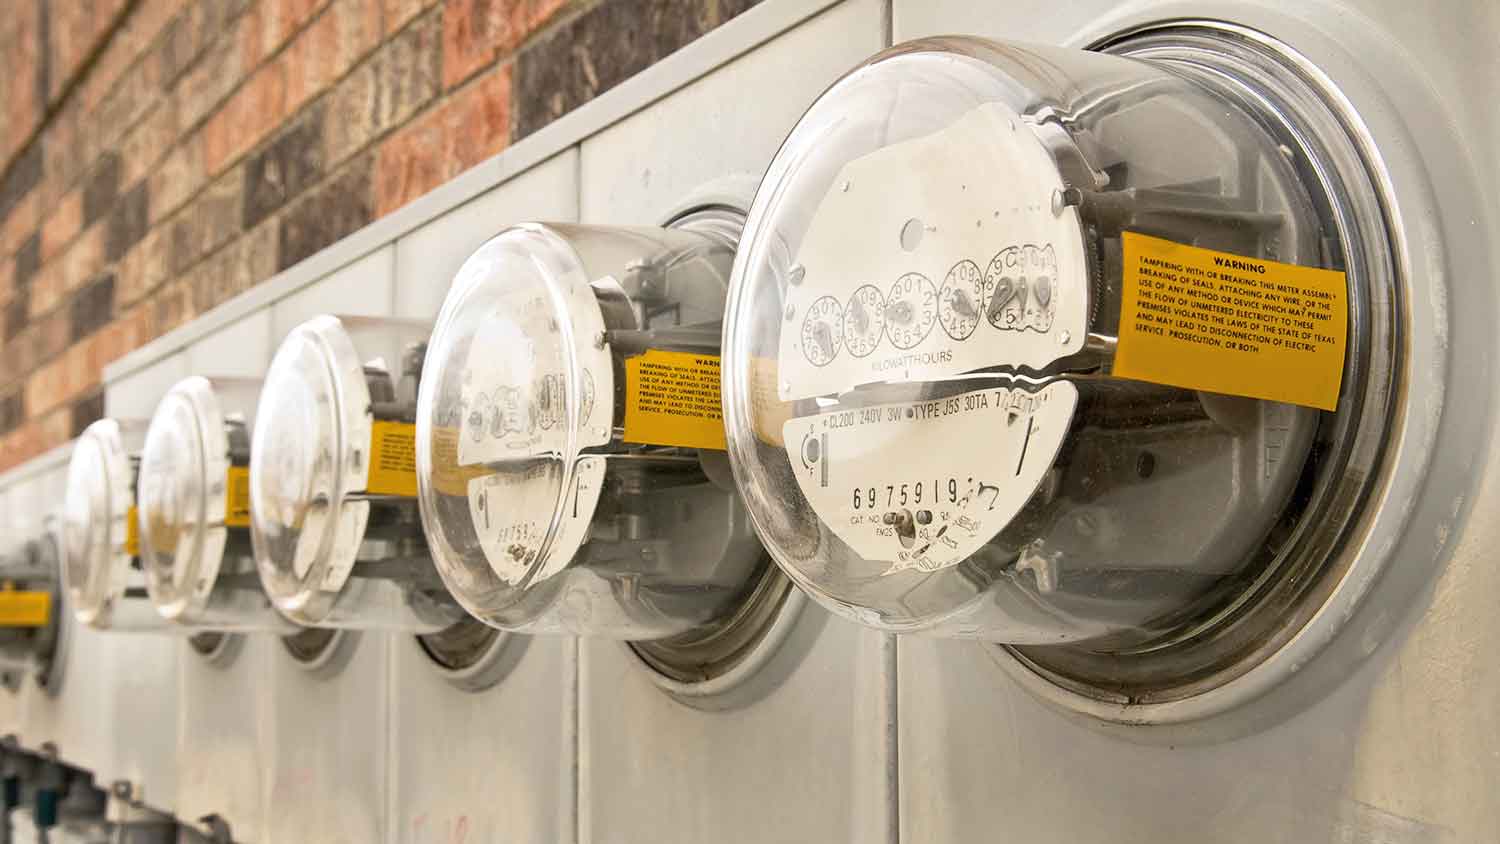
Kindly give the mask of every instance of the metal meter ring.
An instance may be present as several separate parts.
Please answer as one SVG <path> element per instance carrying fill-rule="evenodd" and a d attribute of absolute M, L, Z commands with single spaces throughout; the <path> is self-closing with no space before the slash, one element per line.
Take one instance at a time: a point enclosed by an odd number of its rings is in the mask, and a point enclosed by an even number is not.
<path fill-rule="evenodd" d="M 1338 122 L 1309 93 L 1232 48 L 1198 66 L 1156 43 L 1129 58 L 953 37 L 899 44 L 850 72 L 811 107 L 773 161 L 747 222 L 725 324 L 725 413 L 732 463 L 757 528 L 788 575 L 833 611 L 881 629 L 998 641 L 1079 694 L 1197 695 L 1193 682 L 1244 657 L 1211 647 L 1194 664 L 1188 644 L 1221 643 L 1270 584 L 1296 588 L 1310 569 L 1326 571 L 1327 548 L 1289 564 L 1281 556 L 1308 523 L 1358 518 L 1364 467 L 1378 460 L 1390 407 L 1394 314 L 1389 273 L 1366 259 L 1381 254 L 1386 221 L 1366 208 L 1371 178 Z M 806 326 L 827 299 L 848 300 L 842 334 Z M 1334 131 L 1328 141 L 1303 139 L 1301 130 Z"/>

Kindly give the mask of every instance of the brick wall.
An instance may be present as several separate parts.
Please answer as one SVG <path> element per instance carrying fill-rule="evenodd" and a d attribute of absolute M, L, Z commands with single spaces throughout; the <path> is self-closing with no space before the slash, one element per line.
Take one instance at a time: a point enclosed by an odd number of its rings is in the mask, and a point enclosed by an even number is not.
<path fill-rule="evenodd" d="M 617 84 L 757 2 L 753 0 L 12 0 L 0 24 L 0 321 L 0 471 L 69 440 L 102 413 L 101 367 L 410 201 Z"/>

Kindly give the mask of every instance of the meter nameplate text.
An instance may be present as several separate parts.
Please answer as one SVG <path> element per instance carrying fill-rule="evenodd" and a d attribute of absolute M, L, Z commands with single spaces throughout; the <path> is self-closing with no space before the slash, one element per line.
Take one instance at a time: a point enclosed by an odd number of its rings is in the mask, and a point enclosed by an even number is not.
<path fill-rule="evenodd" d="M 531 583 L 544 581 L 563 569 L 585 541 L 602 491 L 606 465 L 604 457 L 583 457 L 577 462 L 570 489 L 559 504 L 556 493 L 562 466 L 551 461 L 508 467 L 501 471 L 469 482 L 468 498 L 471 521 L 486 559 L 496 576 L 509 585 L 521 584 L 529 571 L 536 570 Z M 546 547 L 546 559 L 538 563 L 538 557 L 555 513 L 560 517 L 553 539 Z"/>
<path fill-rule="evenodd" d="M 42 627 L 47 625 L 51 619 L 52 596 L 49 592 L 41 591 L 11 590 L 0 590 L 0 627 Z"/>
<path fill-rule="evenodd" d="M 801 491 L 821 520 L 856 553 L 865 559 L 891 562 L 888 573 L 908 569 L 934 571 L 961 563 L 995 536 L 1022 510 L 1053 464 L 1070 425 L 1079 394 L 1071 382 L 1055 381 L 1034 392 L 1010 388 L 989 388 L 931 400 L 837 410 L 789 421 L 783 429 L 789 460 Z"/>
<path fill-rule="evenodd" d="M 628 358 L 625 364 L 626 388 L 623 439 L 630 443 L 703 449 L 725 450 L 726 446 L 720 387 L 720 358 L 715 355 L 648 349 L 644 354 Z"/>
<path fill-rule="evenodd" d="M 249 470 L 247 466 L 230 466 L 227 471 L 225 488 L 226 494 L 226 506 L 224 522 L 226 527 L 250 527 L 250 515 Z"/>
<path fill-rule="evenodd" d="M 1056 203 L 1065 187 L 1054 160 L 1023 117 L 996 102 L 974 109 L 937 133 L 884 147 L 844 165 L 816 210 L 788 272 L 779 348 L 781 400 L 837 394 L 867 383 L 935 379 L 1002 364 L 1040 369 L 1083 348 L 1089 313 L 1089 273 L 1076 209 Z"/>
<path fill-rule="evenodd" d="M 1197 390 L 1296 404 L 1331 411 L 1337 406 L 1346 351 L 1348 324 L 1347 284 L 1344 272 L 1286 264 L 1195 247 L 1127 231 L 1123 235 L 1123 281 L 1119 339 L 1112 371 L 1115 376 Z"/>
<path fill-rule="evenodd" d="M 368 479 L 366 490 L 369 494 L 415 497 L 417 493 L 415 454 L 415 425 L 411 423 L 378 419 L 371 422 L 371 432 Z"/>

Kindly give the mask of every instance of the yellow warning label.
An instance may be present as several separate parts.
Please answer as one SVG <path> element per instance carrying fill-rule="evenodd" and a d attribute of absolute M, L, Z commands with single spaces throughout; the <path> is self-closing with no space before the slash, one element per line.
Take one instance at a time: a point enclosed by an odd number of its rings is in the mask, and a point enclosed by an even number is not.
<path fill-rule="evenodd" d="M 1113 371 L 1116 376 L 1192 389 L 1278 401 L 1332 410 L 1337 406 L 1346 348 L 1348 315 L 1346 278 L 1344 272 L 1292 265 L 1194 247 L 1126 231 L 1123 236 L 1123 284 L 1119 336 Z"/>
<path fill-rule="evenodd" d="M 227 470 L 226 483 L 226 508 L 224 524 L 228 527 L 250 527 L 249 467 L 232 466 Z"/>
<path fill-rule="evenodd" d="M 624 438 L 626 442 L 705 449 L 725 450 L 726 444 L 721 408 L 719 356 L 651 349 L 644 354 L 626 360 L 626 399 L 624 422 Z"/>
<path fill-rule="evenodd" d="M 458 443 L 461 432 L 460 428 L 449 426 L 438 426 L 433 428 L 432 471 L 432 485 L 439 494 L 467 498 L 470 480 L 491 475 L 495 472 L 483 464 L 464 466 L 458 465 Z"/>
<path fill-rule="evenodd" d="M 374 494 L 415 497 L 417 493 L 415 457 L 415 424 L 395 421 L 377 420 L 372 423 L 369 476 L 366 492 Z"/>
<path fill-rule="evenodd" d="M 140 544 L 137 507 L 133 505 L 127 509 L 127 518 L 125 548 L 127 555 L 133 557 L 140 556 Z"/>
<path fill-rule="evenodd" d="M 49 592 L 40 591 L 2 590 L 0 594 L 0 627 L 44 627 L 50 619 L 52 597 Z"/>

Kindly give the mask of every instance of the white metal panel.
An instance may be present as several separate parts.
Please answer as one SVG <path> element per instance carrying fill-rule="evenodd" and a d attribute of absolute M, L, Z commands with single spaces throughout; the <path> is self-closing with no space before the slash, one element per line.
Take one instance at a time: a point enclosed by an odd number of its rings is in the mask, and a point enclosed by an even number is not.
<path fill-rule="evenodd" d="M 391 315 L 394 298 L 394 246 L 386 245 L 346 265 L 271 306 L 273 341 L 277 345 L 293 327 L 319 314 L 374 316 Z"/>
<path fill-rule="evenodd" d="M 646 108 L 584 142 L 581 163 L 582 184 L 581 215 L 585 222 L 652 224 L 703 185 L 729 176 L 746 175 L 758 180 L 796 121 L 822 90 L 858 62 L 885 45 L 885 3 L 874 0 L 850 0 L 825 11 L 657 103 Z"/>
<path fill-rule="evenodd" d="M 178 690 L 178 640 L 167 635 L 114 633 L 104 635 L 102 663 L 93 663 L 95 669 L 111 675 L 109 721 L 106 727 L 114 747 L 108 762 L 98 768 L 95 775 L 105 782 L 128 780 L 134 792 L 154 808 L 174 812 L 177 794 L 177 726 L 180 701 Z"/>
<path fill-rule="evenodd" d="M 153 414 L 159 401 L 175 383 L 190 374 L 186 354 L 180 353 L 168 356 L 117 381 L 107 384 L 105 391 L 105 415 L 116 419 L 148 421 Z"/>
<path fill-rule="evenodd" d="M 1371 841 L 1429 844 L 1493 839 L 1500 777 L 1500 673 L 1482 645 L 1500 634 L 1492 598 L 1500 583 L 1493 556 L 1500 456 L 1493 449 L 1483 397 L 1497 394 L 1494 384 L 1481 384 L 1445 410 L 1448 456 L 1438 462 L 1428 503 L 1417 514 L 1397 566 L 1422 566 L 1447 539 L 1458 539 L 1446 567 L 1429 569 L 1434 588 L 1414 607 L 1371 606 L 1372 629 L 1405 612 L 1408 621 L 1382 643 L 1374 633 L 1351 633 L 1349 647 L 1323 656 L 1303 672 L 1352 671 L 1354 659 L 1370 659 L 1330 694 L 1276 724 L 1230 740 L 1175 744 L 1121 730 L 1106 731 L 1051 710 L 1014 685 L 979 643 L 903 638 L 898 652 L 902 839 L 915 842 L 995 839 L 1037 842 L 1242 842 Z M 895 41 L 954 31 L 1038 42 L 1078 42 L 1128 24 L 1189 15 L 1225 19 L 1264 28 L 1322 63 L 1369 120 L 1382 154 L 1403 159 L 1414 152 L 1395 125 L 1408 122 L 1426 172 L 1406 167 L 1393 175 L 1415 241 L 1434 252 L 1415 261 L 1452 261 L 1449 278 L 1461 300 L 1474 303 L 1474 278 L 1488 276 L 1478 243 L 1495 237 L 1493 155 L 1498 138 L 1493 109 L 1472 107 L 1492 100 L 1500 79 L 1493 48 L 1500 26 L 1492 10 L 1444 13 L 1394 2 L 1275 4 L 1268 2 L 1135 2 L 1121 6 L 1104 0 L 1016 0 L 1002 5 L 974 0 L 895 0 Z M 1462 308 L 1420 288 L 1413 292 L 1420 308 L 1449 309 L 1457 327 L 1493 319 L 1493 302 Z M 1496 359 L 1490 342 L 1465 344 L 1461 352 L 1476 364 Z M 1438 214 L 1424 214 L 1423 178 L 1433 178 Z M 1461 492 L 1470 476 L 1486 479 L 1472 502 Z M 1488 454 L 1457 445 L 1460 436 L 1490 443 Z M 1464 138 L 1475 152 L 1470 158 L 1444 138 Z M 1461 469 L 1453 451 L 1466 451 L 1477 465 Z"/>
<path fill-rule="evenodd" d="M 184 639 L 179 645 L 179 668 L 180 708 L 177 727 L 176 758 L 179 767 L 176 804 L 179 815 L 186 821 L 195 821 L 213 812 L 227 821 L 237 841 L 253 842 L 265 840 L 264 780 L 268 778 L 267 726 L 269 698 L 262 690 L 271 672 L 271 661 L 282 648 L 275 636 L 264 634 L 242 635 L 233 654 L 223 662 L 211 662 L 191 648 Z"/>
<path fill-rule="evenodd" d="M 568 842 L 575 839 L 574 820 L 577 647 L 574 639 L 510 637 L 498 655 L 507 668 L 495 686 L 479 691 L 463 691 L 442 677 L 411 636 L 400 636 L 394 643 L 392 758 L 392 811 L 388 841 L 441 844 L 458 841 Z"/>
<path fill-rule="evenodd" d="M 716 712 L 690 707 L 668 696 L 652 682 L 644 665 L 619 642 L 584 639 L 580 644 L 580 839 L 592 842 L 881 841 L 888 837 L 885 683 L 882 637 L 808 606 L 768 673 L 778 674 L 760 698 Z M 582 212 L 585 222 L 655 224 L 701 186 L 738 174 L 759 175 L 806 106 L 844 70 L 884 45 L 884 2 L 855 0 L 833 7 L 592 138 L 582 145 Z"/>
<path fill-rule="evenodd" d="M 324 844 L 369 844 L 385 840 L 391 635 L 367 631 L 356 634 L 346 664 L 312 672 L 296 663 L 279 642 L 273 644 L 262 692 L 268 700 L 266 772 L 263 780 L 264 842 L 320 842 Z"/>
<path fill-rule="evenodd" d="M 272 351 L 271 311 L 263 309 L 247 315 L 190 344 L 186 350 L 188 370 L 192 374 L 209 376 L 261 378 L 269 365 Z"/>
<path fill-rule="evenodd" d="M 474 250 L 511 224 L 528 221 L 574 221 L 578 219 L 577 150 L 573 147 L 419 227 L 396 241 L 396 270 L 395 313 L 400 316 L 435 318 L 458 269 Z"/>

